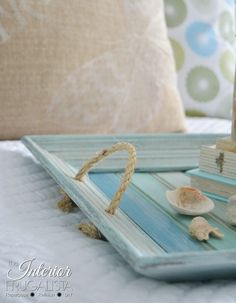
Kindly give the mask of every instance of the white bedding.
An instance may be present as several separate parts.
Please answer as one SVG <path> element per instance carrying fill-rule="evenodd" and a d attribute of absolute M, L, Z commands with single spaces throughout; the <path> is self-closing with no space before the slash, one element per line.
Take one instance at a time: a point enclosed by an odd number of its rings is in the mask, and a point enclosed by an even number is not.
<path fill-rule="evenodd" d="M 1 227 L 0 240 L 0 272 L 1 282 L 0 287 L 1 303 L 10 302 L 72 302 L 76 303 L 97 302 L 125 302 L 129 303 L 136 302 L 152 302 L 191 303 L 220 302 L 231 303 L 236 302 L 236 281 L 220 281 L 172 284 L 149 279 L 134 272 L 107 242 L 89 239 L 76 229 L 77 224 L 86 218 L 79 210 L 71 214 L 65 214 L 56 208 L 56 203 L 60 197 L 57 185 L 41 167 L 20 142 L 0 142 L 0 199 L 1 203 L 0 222 Z M 67 280 L 73 288 L 71 297 L 52 298 L 38 297 L 39 292 L 35 291 L 36 296 L 32 298 L 14 298 L 6 297 L 6 276 L 9 269 L 15 267 L 8 261 L 21 262 L 35 257 L 37 265 L 42 262 L 48 265 L 69 266 L 73 274 Z M 191 132 L 230 132 L 230 122 L 216 119 L 188 119 L 188 125 Z M 37 284 L 40 278 L 28 278 Z M 32 290 L 26 290 L 24 294 L 29 294 Z M 16 276 L 17 272 L 8 273 Z"/>

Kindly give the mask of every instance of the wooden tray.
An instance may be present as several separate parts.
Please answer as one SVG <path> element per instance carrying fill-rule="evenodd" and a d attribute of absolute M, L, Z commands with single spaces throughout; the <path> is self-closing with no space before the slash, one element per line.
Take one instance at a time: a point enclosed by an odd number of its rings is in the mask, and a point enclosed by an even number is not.
<path fill-rule="evenodd" d="M 205 216 L 213 226 L 218 227 L 225 235 L 223 240 L 211 238 L 208 242 L 199 242 L 191 238 L 188 233 L 188 226 L 192 218 L 176 214 L 168 205 L 165 195 L 166 190 L 190 183 L 184 171 L 198 166 L 198 161 L 200 146 L 213 144 L 219 136 L 215 135 L 173 135 L 145 135 L 123 136 L 27 136 L 22 139 L 23 143 L 29 148 L 42 165 L 63 189 L 70 196 L 86 215 L 98 228 L 117 251 L 121 254 L 134 270 L 147 276 L 167 280 L 200 280 L 212 278 L 227 278 L 236 276 L 236 229 L 226 223 L 225 210 L 226 203 L 215 200 L 216 206 L 213 212 Z M 72 178 L 77 172 L 83 163 L 98 151 L 120 141 L 126 141 L 134 144 L 137 149 L 138 163 L 136 172 L 132 178 L 132 182 L 123 197 L 120 207 L 114 216 L 110 215 L 104 211 L 120 184 L 121 172 L 125 166 L 127 155 L 123 153 L 117 153 L 98 165 L 84 182 L 77 181 Z"/>

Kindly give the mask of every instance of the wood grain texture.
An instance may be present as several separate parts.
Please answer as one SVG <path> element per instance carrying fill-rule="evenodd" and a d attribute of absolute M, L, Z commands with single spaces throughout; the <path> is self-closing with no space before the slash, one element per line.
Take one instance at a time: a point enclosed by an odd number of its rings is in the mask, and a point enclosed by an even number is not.
<path fill-rule="evenodd" d="M 236 153 L 225 151 L 220 150 L 222 149 L 218 149 L 214 146 L 204 146 L 201 148 L 200 159 L 199 168 L 203 171 L 225 177 L 232 178 L 236 179 Z M 221 170 L 217 160 L 217 158 L 218 160 L 221 154 L 223 156 Z"/>
<path fill-rule="evenodd" d="M 100 136 L 77 136 L 73 135 L 67 136 L 62 135 L 58 136 L 30 136 L 40 147 L 47 149 L 47 151 L 63 160 L 74 168 L 79 169 L 84 161 L 92 157 L 97 152 L 115 143 L 122 141 L 129 142 L 135 146 L 137 150 L 137 158 L 138 158 L 136 171 L 174 171 L 190 169 L 194 167 L 198 167 L 200 148 L 201 145 L 214 144 L 217 138 L 220 138 L 220 135 L 211 135 L 171 134 L 161 134 L 157 135 L 150 134 L 128 135 L 122 136 L 116 135 Z M 92 171 L 99 172 L 106 172 L 123 171 L 125 165 L 127 160 L 126 153 L 119 152 L 113 155 L 95 167 Z M 27 138 L 22 140 L 27 144 Z"/>
<path fill-rule="evenodd" d="M 211 278 L 236 277 L 236 230 L 225 222 L 225 203 L 216 200 L 216 208 L 207 218 L 212 225 L 221 229 L 225 235 L 225 240 L 210 239 L 209 243 L 200 243 L 190 237 L 187 231 L 191 218 L 176 214 L 170 207 L 166 200 L 165 194 L 166 190 L 189 183 L 189 177 L 182 172 L 187 168 L 192 168 L 196 166 L 201 144 L 215 140 L 216 136 L 174 135 L 153 135 L 149 136 L 138 135 L 134 136 L 104 136 L 41 136 L 24 137 L 23 141 L 60 186 L 65 190 L 91 221 L 95 224 L 108 240 L 136 271 L 148 276 L 168 280 L 199 280 Z M 123 155 L 116 157 L 107 166 L 106 161 L 98 168 L 97 173 L 93 173 L 83 182 L 76 181 L 72 178 L 85 157 L 87 152 L 92 153 L 121 140 L 130 142 L 137 146 L 139 158 L 138 168 L 115 216 L 111 216 L 104 211 L 120 182 L 122 164 L 125 159 Z M 174 141 L 176 149 L 169 150 Z M 71 160 L 70 155 L 76 163 L 74 166 Z M 187 166 L 184 162 L 184 156 L 187 160 Z M 144 170 L 148 173 L 138 173 Z"/>

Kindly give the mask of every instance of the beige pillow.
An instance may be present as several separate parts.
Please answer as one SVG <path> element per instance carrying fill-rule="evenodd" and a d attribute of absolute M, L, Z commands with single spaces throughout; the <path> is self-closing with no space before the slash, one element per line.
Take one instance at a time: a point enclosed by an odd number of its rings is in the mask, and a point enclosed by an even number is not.
<path fill-rule="evenodd" d="M 185 127 L 183 108 L 177 88 L 173 57 L 167 35 L 162 0 L 32 0 L 10 1 L 0 0 L 0 139 L 14 139 L 26 134 L 90 133 L 158 132 L 183 131 Z"/>

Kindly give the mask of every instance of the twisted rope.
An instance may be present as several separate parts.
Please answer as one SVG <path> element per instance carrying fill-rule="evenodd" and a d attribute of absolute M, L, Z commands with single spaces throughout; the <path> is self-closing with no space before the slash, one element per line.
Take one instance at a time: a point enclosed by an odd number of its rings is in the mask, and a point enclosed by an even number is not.
<path fill-rule="evenodd" d="M 91 223 L 80 223 L 78 226 L 78 228 L 81 232 L 89 237 L 94 239 L 105 240 L 105 239 L 101 232 L 97 229 L 95 225 Z"/>
<path fill-rule="evenodd" d="M 64 197 L 63 198 L 62 200 L 58 201 L 57 205 L 60 210 L 67 213 L 71 212 L 76 206 L 77 208 L 77 206 L 66 193 L 63 192 Z"/>
<path fill-rule="evenodd" d="M 93 166 L 107 157 L 113 153 L 119 151 L 127 151 L 129 155 L 127 164 L 121 184 L 119 188 L 107 209 L 106 210 L 108 213 L 113 215 L 118 207 L 120 203 L 122 196 L 129 184 L 133 175 L 136 163 L 136 150 L 134 146 L 132 144 L 124 142 L 120 142 L 113 145 L 109 148 L 103 150 L 84 164 L 78 173 L 76 174 L 75 179 L 81 181 L 83 180 L 83 178 Z"/>
<path fill-rule="evenodd" d="M 110 204 L 105 211 L 114 216 L 116 210 L 120 203 L 123 194 L 127 188 L 130 182 L 135 169 L 136 161 L 136 149 L 132 144 L 124 142 L 120 142 L 113 145 L 109 148 L 105 149 L 100 152 L 95 156 L 86 162 L 79 171 L 74 178 L 76 180 L 82 182 L 84 177 L 94 165 L 101 161 L 113 153 L 119 151 L 128 151 L 128 161 L 122 180 L 121 184 Z M 97 239 L 105 239 L 101 233 L 96 227 L 96 226 L 90 223 L 80 223 L 79 228 L 83 233 L 92 238 Z M 58 201 L 58 206 L 61 210 L 65 212 L 71 212 L 76 205 L 70 198 L 66 193 L 62 201 Z"/>

